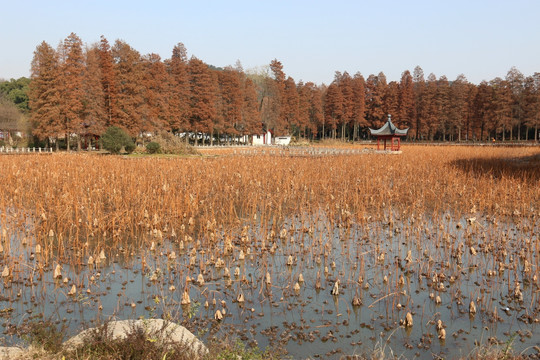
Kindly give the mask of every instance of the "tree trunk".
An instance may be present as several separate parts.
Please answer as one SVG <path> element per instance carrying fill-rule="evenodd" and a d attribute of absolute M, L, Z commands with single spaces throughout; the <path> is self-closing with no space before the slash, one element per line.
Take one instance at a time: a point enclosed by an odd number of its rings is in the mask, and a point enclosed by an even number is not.
<path fill-rule="evenodd" d="M 69 153 L 70 149 L 69 137 L 67 133 L 65 134 L 66 148 Z"/>
<path fill-rule="evenodd" d="M 480 140 L 483 141 L 484 137 L 483 139 L 484 131 L 484 125 L 482 122 L 481 129 Z"/>

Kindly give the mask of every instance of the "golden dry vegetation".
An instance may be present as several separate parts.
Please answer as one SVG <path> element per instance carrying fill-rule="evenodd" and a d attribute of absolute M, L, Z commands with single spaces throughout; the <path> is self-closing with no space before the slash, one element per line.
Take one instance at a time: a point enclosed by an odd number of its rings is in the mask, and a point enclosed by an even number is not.
<path fill-rule="evenodd" d="M 418 308 L 418 298 L 456 308 L 456 313 L 483 314 L 480 323 L 499 321 L 498 301 L 515 310 L 515 317 L 527 324 L 538 321 L 540 307 L 539 276 L 540 161 L 537 148 L 423 147 L 408 146 L 401 155 L 353 154 L 310 156 L 289 156 L 285 153 L 241 155 L 239 151 L 223 150 L 214 157 L 184 158 L 137 158 L 72 154 L 1 156 L 0 220 L 4 287 L 14 296 L 23 284 L 37 286 L 45 274 L 64 280 L 65 291 L 98 288 L 88 280 L 98 268 L 121 252 L 153 282 L 163 279 L 145 268 L 160 267 L 160 271 L 175 270 L 161 285 L 180 304 L 213 302 L 209 321 L 221 321 L 230 302 L 245 303 L 257 315 L 273 292 L 287 310 L 298 307 L 298 300 L 287 302 L 288 296 L 298 296 L 318 308 L 307 291 L 325 289 L 337 300 L 335 317 L 361 304 L 385 318 L 378 324 L 387 331 L 398 326 L 411 327 L 427 323 L 442 342 L 452 332 L 443 323 L 449 322 L 440 309 Z M 66 268 L 75 269 L 77 275 L 66 275 Z M 403 341 L 405 350 L 414 341 Z M 497 292 L 498 299 L 485 293 Z"/>

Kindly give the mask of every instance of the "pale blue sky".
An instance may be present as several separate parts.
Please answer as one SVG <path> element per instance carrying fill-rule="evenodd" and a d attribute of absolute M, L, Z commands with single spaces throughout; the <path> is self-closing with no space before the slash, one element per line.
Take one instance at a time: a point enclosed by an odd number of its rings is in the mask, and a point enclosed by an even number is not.
<path fill-rule="evenodd" d="M 266 65 L 275 57 L 283 63 L 285 73 L 295 79 L 330 84 L 336 71 L 361 72 L 365 77 L 383 71 L 389 80 L 399 80 L 401 73 L 420 64 L 426 76 L 432 72 L 438 77 L 445 74 L 451 81 L 462 72 L 473 83 L 505 76 L 510 67 L 515 66 L 527 76 L 540 71 L 540 0 L 500 0 L 350 1 L 331 0 L 293 1 L 278 0 L 270 1 L 136 1 L 88 0 L 84 1 L 36 0 L 23 1 L 0 0 L 0 78 L 7 79 L 29 76 L 31 59 L 36 46 L 44 40 L 55 47 L 73 31 L 88 45 L 98 41 L 102 34 L 112 43 L 117 39 L 123 39 L 142 54 L 157 53 L 164 59 L 169 58 L 174 44 L 183 41 L 189 53 L 214 66 L 233 65 L 238 58 L 245 69 Z"/>

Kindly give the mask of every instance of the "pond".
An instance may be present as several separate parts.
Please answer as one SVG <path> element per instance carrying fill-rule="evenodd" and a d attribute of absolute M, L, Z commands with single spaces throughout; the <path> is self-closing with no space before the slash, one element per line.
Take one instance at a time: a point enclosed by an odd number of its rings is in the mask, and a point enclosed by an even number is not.
<path fill-rule="evenodd" d="M 409 358 L 466 357 L 493 346 L 511 346 L 517 353 L 532 354 L 540 336 L 538 327 L 540 305 L 538 271 L 538 224 L 516 216 L 496 218 L 477 213 L 454 219 L 451 214 L 429 214 L 413 212 L 406 216 L 390 212 L 376 221 L 369 218 L 353 222 L 349 212 L 342 209 L 331 219 L 323 209 L 255 226 L 241 223 L 236 232 L 225 231 L 215 224 L 195 238 L 184 228 L 176 232 L 150 230 L 136 239 L 125 239 L 105 252 L 90 240 L 82 245 L 92 249 L 92 257 L 81 257 L 79 248 L 64 248 L 63 253 L 49 258 L 35 244 L 32 234 L 32 217 L 12 210 L 4 217 L 3 232 L 1 262 L 3 270 L 0 310 L 5 344 L 20 343 L 25 322 L 49 319 L 66 328 L 69 335 L 107 320 L 160 317 L 184 324 L 204 340 L 232 332 L 247 344 L 271 348 L 295 358 L 314 358 L 337 359 L 347 355 L 381 353 Z M 58 241 L 55 234 L 50 234 L 50 241 Z M 472 301 L 477 312 L 470 311 Z M 413 323 L 408 324 L 408 313 Z"/>

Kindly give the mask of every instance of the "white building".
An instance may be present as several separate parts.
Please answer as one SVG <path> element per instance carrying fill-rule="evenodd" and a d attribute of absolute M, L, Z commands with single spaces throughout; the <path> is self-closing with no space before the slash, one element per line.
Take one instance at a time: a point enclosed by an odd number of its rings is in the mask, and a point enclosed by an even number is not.
<path fill-rule="evenodd" d="M 253 139 L 252 144 L 255 145 L 271 145 L 272 143 L 272 134 L 269 130 L 265 132 L 267 133 L 253 135 Z"/>
<path fill-rule="evenodd" d="M 289 145 L 291 140 L 291 136 L 277 136 L 279 137 L 275 137 L 274 142 L 277 145 L 281 145 L 285 146 Z"/>

